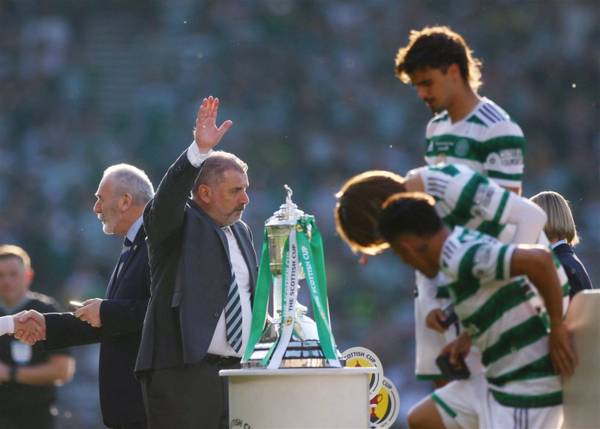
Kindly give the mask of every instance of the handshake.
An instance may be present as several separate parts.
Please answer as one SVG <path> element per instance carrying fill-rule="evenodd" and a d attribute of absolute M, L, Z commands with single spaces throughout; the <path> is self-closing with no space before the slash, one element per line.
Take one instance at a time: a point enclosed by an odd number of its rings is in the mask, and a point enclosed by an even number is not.
<path fill-rule="evenodd" d="M 46 323 L 44 314 L 38 312 L 34 310 L 23 311 L 13 316 L 14 328 L 14 337 L 27 344 L 32 345 L 39 341 L 46 339 Z M 100 328 L 102 326 L 100 314 L 100 308 L 103 300 L 98 298 L 85 300 L 76 310 L 74 316 L 83 321 L 96 328 Z"/>
<path fill-rule="evenodd" d="M 23 311 L 13 316 L 14 328 L 14 337 L 27 344 L 32 345 L 41 340 L 44 340 L 46 336 L 46 327 L 44 315 L 34 310 L 30 310 L 26 311 Z"/>

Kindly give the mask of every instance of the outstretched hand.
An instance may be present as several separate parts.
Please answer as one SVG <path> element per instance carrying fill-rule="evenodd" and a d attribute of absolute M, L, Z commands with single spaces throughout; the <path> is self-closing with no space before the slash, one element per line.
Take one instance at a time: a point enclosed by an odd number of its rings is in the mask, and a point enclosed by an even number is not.
<path fill-rule="evenodd" d="M 208 98 L 204 98 L 200 106 L 197 116 L 194 131 L 194 139 L 201 152 L 205 153 L 214 148 L 233 124 L 232 120 L 227 120 L 217 127 L 216 123 L 219 104 L 219 99 L 210 95 Z"/>
<path fill-rule="evenodd" d="M 32 345 L 38 341 L 46 339 L 46 327 L 44 315 L 34 310 L 29 310 L 27 311 L 23 311 L 13 316 L 14 326 L 15 324 L 14 337 L 27 344 Z"/>

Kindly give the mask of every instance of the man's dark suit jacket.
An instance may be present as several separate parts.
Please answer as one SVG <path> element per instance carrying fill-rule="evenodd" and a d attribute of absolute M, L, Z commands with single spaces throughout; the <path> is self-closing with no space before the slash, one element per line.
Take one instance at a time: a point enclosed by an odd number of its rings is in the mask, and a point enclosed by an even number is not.
<path fill-rule="evenodd" d="M 205 357 L 220 316 L 225 306 L 228 288 L 232 278 L 232 271 L 227 240 L 222 230 L 189 196 L 199 169 L 190 164 L 185 151 L 169 169 L 160 184 L 153 200 L 147 205 L 144 215 L 144 223 L 147 235 L 151 272 L 151 296 L 144 324 L 140 349 L 136 366 L 136 372 L 176 367 L 200 362 Z M 253 293 L 257 274 L 257 262 L 249 228 L 241 220 L 230 226 L 240 248 L 249 271 L 251 293 Z"/>
<path fill-rule="evenodd" d="M 570 297 L 571 299 L 579 292 L 585 289 L 592 289 L 591 281 L 587 272 L 584 266 L 574 252 L 573 248 L 568 244 L 562 243 L 552 249 L 564 268 L 568 278 L 570 286 Z"/>
<path fill-rule="evenodd" d="M 87 323 L 75 318 L 72 313 L 51 313 L 46 315 L 46 347 L 52 349 L 100 342 L 99 377 L 99 385 L 100 401 L 104 424 L 110 427 L 128 423 L 145 421 L 145 415 L 140 384 L 133 373 L 140 341 L 142 326 L 150 292 L 150 281 L 147 246 L 145 240 L 144 228 L 142 227 L 135 238 L 131 252 L 116 281 L 112 282 L 115 272 L 113 272 L 106 297 L 100 308 L 102 328 L 93 328 Z"/>

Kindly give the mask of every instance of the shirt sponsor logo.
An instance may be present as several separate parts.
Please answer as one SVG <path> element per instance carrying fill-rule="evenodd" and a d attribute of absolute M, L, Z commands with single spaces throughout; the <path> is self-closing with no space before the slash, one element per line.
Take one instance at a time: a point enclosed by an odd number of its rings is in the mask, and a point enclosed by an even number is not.
<path fill-rule="evenodd" d="M 491 187 L 486 184 L 479 185 L 474 198 L 474 203 L 471 209 L 471 214 L 476 217 L 483 217 L 487 209 L 491 206 L 494 194 L 495 194 L 495 189 Z"/>
<path fill-rule="evenodd" d="M 493 266 L 494 262 L 492 256 L 492 248 L 488 245 L 483 245 L 478 248 L 474 256 L 473 265 L 473 273 L 477 278 L 481 279 L 488 278 L 487 280 L 491 280 L 495 271 Z"/>
<path fill-rule="evenodd" d="M 521 149 L 506 149 L 499 152 L 501 165 L 506 166 L 510 166 L 519 165 L 523 164 L 523 155 Z"/>
<path fill-rule="evenodd" d="M 440 152 L 446 152 L 450 151 L 454 144 L 455 143 L 451 141 L 447 141 L 439 140 L 441 141 L 430 142 L 433 143 L 433 147 L 430 147 L 431 151 Z"/>
<path fill-rule="evenodd" d="M 495 153 L 490 154 L 487 158 L 486 162 L 491 165 L 496 165 L 506 167 L 518 166 L 523 164 L 523 155 L 521 149 L 505 149 Z"/>

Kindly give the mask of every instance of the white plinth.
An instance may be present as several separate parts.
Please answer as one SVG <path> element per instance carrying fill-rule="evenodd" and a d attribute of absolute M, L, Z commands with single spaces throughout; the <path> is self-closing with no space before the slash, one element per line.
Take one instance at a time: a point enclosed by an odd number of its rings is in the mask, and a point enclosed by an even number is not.
<path fill-rule="evenodd" d="M 573 376 L 565 379 L 563 387 L 564 411 L 564 429 L 587 429 L 600 427 L 600 298 L 600 290 L 585 290 L 576 295 L 570 305 L 566 318 L 566 323 L 569 329 L 573 333 L 575 349 L 578 359 L 578 365 Z"/>
<path fill-rule="evenodd" d="M 229 377 L 229 416 L 231 429 L 331 429 L 365 429 L 369 427 L 370 408 L 369 403 L 369 375 L 375 372 L 376 368 L 311 368 L 309 369 L 279 369 L 275 370 L 257 369 L 221 370 L 219 375 Z"/>

